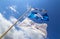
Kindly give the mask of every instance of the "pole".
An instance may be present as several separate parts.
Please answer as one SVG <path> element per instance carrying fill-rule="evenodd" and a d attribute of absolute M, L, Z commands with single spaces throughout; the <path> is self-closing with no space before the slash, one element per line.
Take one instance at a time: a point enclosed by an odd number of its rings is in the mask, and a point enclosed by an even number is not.
<path fill-rule="evenodd" d="M 23 16 L 30 11 L 31 11 L 31 6 L 22 16 L 18 18 L 18 19 L 13 25 L 9 27 L 9 29 L 3 33 L 0 37 L 0 39 L 2 39 L 12 28 Z"/>

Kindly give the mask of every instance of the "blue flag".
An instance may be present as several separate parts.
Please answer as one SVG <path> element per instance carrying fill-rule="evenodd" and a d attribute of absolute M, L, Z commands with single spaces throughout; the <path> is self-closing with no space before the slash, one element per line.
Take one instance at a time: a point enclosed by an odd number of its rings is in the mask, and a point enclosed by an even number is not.
<path fill-rule="evenodd" d="M 29 16 L 27 17 L 29 18 L 33 21 L 37 23 L 40 23 L 42 21 L 49 21 L 49 17 L 48 17 L 47 13 L 40 13 L 32 11 L 31 11 Z"/>

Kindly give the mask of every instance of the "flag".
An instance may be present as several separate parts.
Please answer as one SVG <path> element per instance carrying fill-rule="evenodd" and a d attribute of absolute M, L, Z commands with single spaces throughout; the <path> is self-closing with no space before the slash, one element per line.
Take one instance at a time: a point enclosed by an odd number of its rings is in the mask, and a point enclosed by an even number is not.
<path fill-rule="evenodd" d="M 42 9 L 41 12 L 38 11 L 38 9 L 31 11 L 28 17 L 30 19 L 33 20 L 34 22 L 36 22 L 36 23 L 40 23 L 41 21 L 49 21 L 49 17 L 45 11 L 43 12 Z M 45 12 L 45 13 L 44 13 Z"/>
<path fill-rule="evenodd" d="M 48 16 L 47 13 L 43 13 L 43 11 L 41 10 L 36 9 L 35 10 L 33 9 L 31 10 L 31 12 L 27 14 L 28 16 L 25 17 L 25 19 L 20 24 L 21 27 L 23 27 L 23 29 L 26 28 L 27 31 L 29 29 L 29 33 L 31 30 L 30 29 L 31 29 L 37 32 L 39 32 L 39 34 L 41 34 L 41 36 L 43 36 L 43 38 L 46 38 L 47 37 L 47 31 L 46 32 L 47 24 L 46 23 L 44 23 L 43 22 L 41 23 L 41 21 L 48 21 L 49 18 Z M 42 37 L 40 38 L 39 39 L 41 39 Z M 38 39 L 37 37 L 36 39 Z M 41 11 L 41 12 L 38 12 Z M 29 28 L 27 29 L 27 28 Z M 34 35 L 34 36 L 36 36 Z M 44 11 L 45 12 L 45 11 Z M 34 34 L 34 33 L 33 33 Z M 31 38 L 31 37 L 30 37 Z"/>

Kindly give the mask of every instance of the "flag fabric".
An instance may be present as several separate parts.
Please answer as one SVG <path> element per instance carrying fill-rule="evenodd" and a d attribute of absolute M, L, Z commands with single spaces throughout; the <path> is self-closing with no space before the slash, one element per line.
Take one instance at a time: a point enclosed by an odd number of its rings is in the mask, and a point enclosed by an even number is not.
<path fill-rule="evenodd" d="M 28 17 L 30 19 L 37 23 L 40 23 L 42 21 L 49 21 L 49 15 L 48 17 L 47 12 L 44 11 L 43 13 L 42 9 L 40 13 L 39 10 L 37 13 L 37 8 L 34 12 L 34 10 L 30 12 L 30 13 Z M 45 13 L 44 14 L 44 12 L 45 12 Z"/>
<path fill-rule="evenodd" d="M 47 14 L 47 13 L 43 15 L 42 14 L 43 18 L 42 20 L 45 21 L 49 21 L 49 16 Z"/>
<path fill-rule="evenodd" d="M 42 36 L 46 37 L 47 35 L 47 30 L 46 32 L 47 24 L 45 23 L 40 23 L 40 24 L 35 22 L 28 18 L 25 18 L 21 23 L 19 26 L 22 27 L 26 28 L 24 27 L 29 28 L 30 28 L 37 31 L 41 34 L 42 34 Z"/>
<path fill-rule="evenodd" d="M 44 36 L 46 37 L 47 35 L 47 30 L 46 32 L 47 24 L 42 22 L 41 24 L 41 21 L 49 21 L 49 17 L 48 17 L 47 13 L 43 13 L 46 12 L 41 10 L 36 9 L 34 10 L 33 8 L 32 10 L 25 19 L 21 22 L 20 26 L 25 27 L 30 27 L 30 28 L 35 30 L 36 28 L 39 32 L 40 33 Z M 42 12 L 39 12 L 40 11 Z"/>

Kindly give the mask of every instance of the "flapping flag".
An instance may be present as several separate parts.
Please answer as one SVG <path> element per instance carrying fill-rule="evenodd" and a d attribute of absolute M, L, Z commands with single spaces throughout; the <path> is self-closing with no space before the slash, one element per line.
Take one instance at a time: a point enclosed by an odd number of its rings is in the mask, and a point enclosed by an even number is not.
<path fill-rule="evenodd" d="M 30 13 L 28 17 L 29 18 L 35 22 L 40 23 L 38 22 L 45 21 L 49 21 L 49 16 L 47 15 L 47 11 L 43 9 L 41 10 L 37 9 L 33 9 Z"/>
<path fill-rule="evenodd" d="M 41 24 L 41 21 L 49 21 L 49 18 L 46 12 L 46 10 L 33 9 L 30 9 L 32 10 L 28 13 L 27 14 L 26 18 L 21 22 L 20 26 L 26 28 L 24 27 L 28 27 L 26 29 L 28 28 L 29 30 L 29 28 L 37 31 L 41 34 L 43 34 L 40 36 L 43 36 L 45 38 L 47 35 L 47 30 L 46 32 L 47 24 L 42 22 Z"/>

